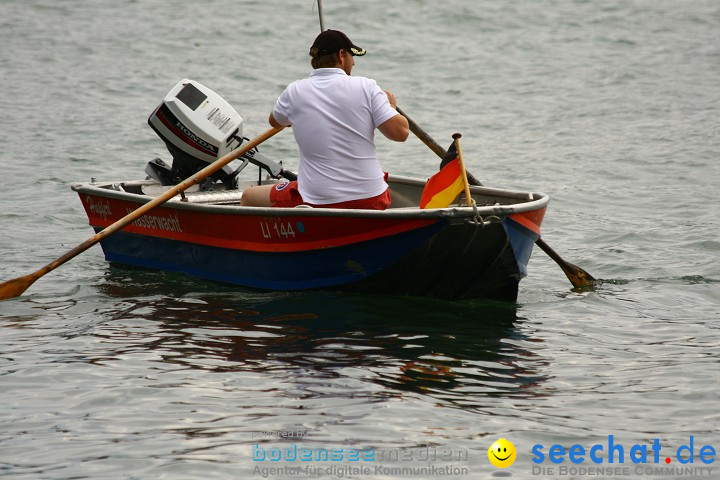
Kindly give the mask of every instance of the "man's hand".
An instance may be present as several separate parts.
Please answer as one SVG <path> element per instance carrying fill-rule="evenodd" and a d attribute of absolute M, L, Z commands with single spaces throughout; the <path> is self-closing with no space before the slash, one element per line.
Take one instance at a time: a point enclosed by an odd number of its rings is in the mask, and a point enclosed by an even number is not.
<path fill-rule="evenodd" d="M 397 104 L 395 96 L 389 91 L 385 90 L 384 93 L 386 94 L 391 107 L 394 109 L 396 108 Z"/>

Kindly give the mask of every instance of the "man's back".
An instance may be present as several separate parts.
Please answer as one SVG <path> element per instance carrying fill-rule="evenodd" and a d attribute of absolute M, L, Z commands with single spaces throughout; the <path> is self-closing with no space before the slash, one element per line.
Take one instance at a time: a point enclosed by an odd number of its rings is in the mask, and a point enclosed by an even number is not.
<path fill-rule="evenodd" d="M 279 98 L 273 114 L 280 123 L 292 125 L 294 134 L 300 150 L 299 190 L 308 203 L 333 203 L 364 198 L 382 193 L 387 187 L 376 155 L 373 141 L 375 128 L 398 113 L 388 105 L 386 94 L 377 85 L 375 81 L 362 77 L 350 77 L 340 68 L 323 68 L 312 71 L 310 77 L 292 83 Z"/>

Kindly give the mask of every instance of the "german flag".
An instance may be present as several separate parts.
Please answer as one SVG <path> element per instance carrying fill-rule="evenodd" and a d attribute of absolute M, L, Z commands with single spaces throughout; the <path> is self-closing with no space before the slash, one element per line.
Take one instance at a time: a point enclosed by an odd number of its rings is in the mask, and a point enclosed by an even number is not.
<path fill-rule="evenodd" d="M 444 208 L 450 205 L 453 201 L 464 189 L 464 183 L 462 173 L 462 168 L 457 153 L 456 143 L 454 141 L 441 163 L 441 170 L 430 178 L 427 182 L 422 193 L 420 204 L 420 208 L 424 209 L 431 208 Z"/>

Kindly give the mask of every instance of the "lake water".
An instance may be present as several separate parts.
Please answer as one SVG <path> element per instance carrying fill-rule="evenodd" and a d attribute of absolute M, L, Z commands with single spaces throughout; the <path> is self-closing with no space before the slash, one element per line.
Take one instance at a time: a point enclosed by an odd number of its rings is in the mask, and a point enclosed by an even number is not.
<path fill-rule="evenodd" d="M 363 1 L 328 0 L 324 3 L 325 27 L 342 29 L 369 54 L 357 59 L 353 74 L 371 77 L 396 94 L 402 109 L 444 146 L 459 131 L 468 168 L 487 185 L 547 192 L 552 199 L 543 226 L 544 239 L 562 255 L 604 281 L 596 291 L 577 294 L 554 262 L 536 248 L 516 304 L 357 296 L 328 293 L 262 293 L 171 274 L 109 266 L 97 246 L 39 280 L 20 298 L 0 303 L 0 476 L 14 479 L 389 478 L 720 478 L 720 206 L 715 194 L 720 183 L 720 6 L 716 0 Z M 0 166 L 0 280 L 34 272 L 93 234 L 71 185 L 73 181 L 142 179 L 147 160 L 170 157 L 145 120 L 171 87 L 183 78 L 192 78 L 215 90 L 241 112 L 249 138 L 265 131 L 268 112 L 286 84 L 309 73 L 307 49 L 320 28 L 313 1 L 3 0 L 0 4 Z M 416 138 L 400 145 L 378 138 L 380 161 L 390 172 L 427 177 L 437 170 L 438 159 Z M 260 148 L 264 154 L 295 170 L 297 153 L 292 136 L 285 131 Z M 501 437 L 513 443 L 518 457 L 507 469 L 491 465 L 487 450 Z M 310 462 L 292 457 L 310 452 Z"/>

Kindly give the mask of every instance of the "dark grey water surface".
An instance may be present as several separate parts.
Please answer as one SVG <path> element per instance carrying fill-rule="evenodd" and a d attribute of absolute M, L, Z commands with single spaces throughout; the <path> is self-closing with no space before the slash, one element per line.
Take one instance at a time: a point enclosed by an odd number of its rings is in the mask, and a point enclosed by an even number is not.
<path fill-rule="evenodd" d="M 326 26 L 345 30 L 369 55 L 357 59 L 354 74 L 371 77 L 396 94 L 401 107 L 442 144 L 461 131 L 468 168 L 488 185 L 547 192 L 552 200 L 543 226 L 545 239 L 565 257 L 605 281 L 595 293 L 573 293 L 560 269 L 537 249 L 516 305 L 309 293 L 257 293 L 181 276 L 109 266 L 97 247 L 41 279 L 22 298 L 0 303 L 0 476 L 16 479 L 191 478 L 427 478 L 488 478 L 502 474 L 520 478 L 602 478 L 603 472 L 560 474 L 560 467 L 626 467 L 612 478 L 720 478 L 717 456 L 698 456 L 704 444 L 720 452 L 718 385 L 720 378 L 720 211 L 717 198 L 720 173 L 720 5 L 716 0 L 505 1 L 399 0 L 394 2 L 325 0 Z M 176 81 L 190 77 L 217 91 L 243 115 L 248 137 L 263 132 L 274 100 L 286 84 L 309 73 L 307 49 L 319 27 L 312 1 L 4 0 L 0 3 L 0 167 L 0 280 L 31 273 L 93 234 L 70 184 L 76 181 L 138 179 L 151 157 L 169 157 L 145 120 Z M 305 461 L 313 469 L 288 475 L 255 469 L 299 465 L 299 461 L 255 462 L 260 449 L 371 449 L 376 461 Z M 383 166 L 394 173 L 427 177 L 437 169 L 437 158 L 413 137 L 405 145 L 377 140 Z M 603 463 L 533 463 L 532 447 L 604 445 Z M 517 461 L 501 470 L 488 462 L 487 449 L 501 436 L 516 445 Z M 291 134 L 283 133 L 261 149 L 295 169 L 297 153 Z M 657 439 L 662 447 L 658 463 L 634 464 L 628 456 L 633 444 L 652 446 Z M 676 451 L 694 441 L 693 471 L 681 470 Z M 608 435 L 625 448 L 624 464 L 608 462 Z M 448 468 L 450 473 L 401 470 L 409 466 Z M 406 463 L 382 457 L 390 451 L 414 457 Z"/>

